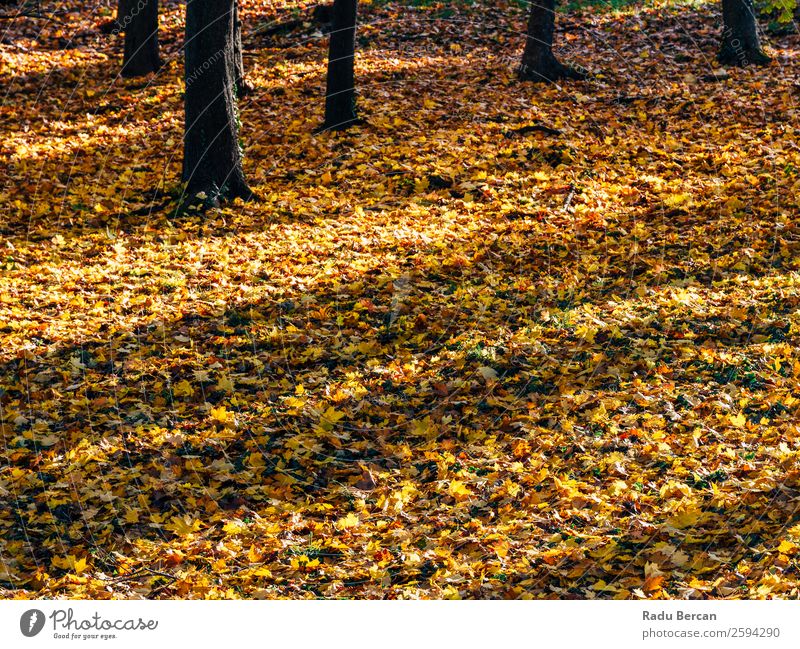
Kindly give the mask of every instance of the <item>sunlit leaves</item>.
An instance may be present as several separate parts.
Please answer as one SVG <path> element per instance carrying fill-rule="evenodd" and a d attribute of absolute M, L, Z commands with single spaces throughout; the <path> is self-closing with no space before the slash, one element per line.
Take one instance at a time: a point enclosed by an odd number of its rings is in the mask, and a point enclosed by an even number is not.
<path fill-rule="evenodd" d="M 59 597 L 326 597 L 479 598 L 796 597 L 800 538 L 796 517 L 800 356 L 800 262 L 794 200 L 800 185 L 793 108 L 797 81 L 793 68 L 708 76 L 707 55 L 673 30 L 708 34 L 714 23 L 708 8 L 636 9 L 621 13 L 585 12 L 569 43 L 601 76 L 583 85 L 542 88 L 516 83 L 509 61 L 517 61 L 522 13 L 461 9 L 458 21 L 440 20 L 436 10 L 392 5 L 378 7 L 358 60 L 366 122 L 345 135 L 317 134 L 324 53 L 317 36 L 300 32 L 252 43 L 248 63 L 261 100 L 242 106 L 242 135 L 249 169 L 263 200 L 178 218 L 170 181 L 179 177 L 181 90 L 175 66 L 143 88 L 110 81 L 107 43 L 41 53 L 29 42 L 2 52 L 16 66 L 1 117 L 6 128 L 0 266 L 0 450 L 0 497 L 1 581 L 2 595 Z M 246 32 L 250 16 L 296 8 L 296 3 L 244 4 Z M 165 9 L 165 37 L 178 38 L 176 13 Z M 513 132 L 536 123 L 561 132 Z M 641 41 L 645 34 L 669 45 L 655 48 Z M 45 94 L 36 83 L 53 71 Z M 596 46 L 604 32 L 613 48 Z"/>

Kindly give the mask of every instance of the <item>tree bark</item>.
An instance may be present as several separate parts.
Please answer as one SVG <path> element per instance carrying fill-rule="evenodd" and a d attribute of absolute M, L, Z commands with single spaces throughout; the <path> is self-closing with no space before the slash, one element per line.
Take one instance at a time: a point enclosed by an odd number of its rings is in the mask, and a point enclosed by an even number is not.
<path fill-rule="evenodd" d="M 187 4 L 185 48 L 185 119 L 183 179 L 187 184 L 186 192 L 191 199 L 199 196 L 207 205 L 216 205 L 221 199 L 249 198 L 253 195 L 246 182 L 242 167 L 242 154 L 238 139 L 238 115 L 236 103 L 236 74 L 234 36 L 235 0 L 189 0 Z"/>
<path fill-rule="evenodd" d="M 124 55 L 121 76 L 126 77 L 132 77 L 143 76 L 158 70 L 162 64 L 159 54 L 158 31 L 158 0 L 120 0 L 118 7 L 117 23 L 119 28 L 124 30 Z"/>
<path fill-rule="evenodd" d="M 718 54 L 718 60 L 723 64 L 743 67 L 749 64 L 763 65 L 769 63 L 771 59 L 763 52 L 758 34 L 756 15 L 753 0 L 722 0 L 723 30 L 720 50 Z"/>
<path fill-rule="evenodd" d="M 355 46 L 355 36 L 357 17 L 357 0 L 334 0 L 332 11 L 332 22 L 329 45 L 324 129 L 341 130 L 358 122 L 356 110 L 354 68 Z"/>
<path fill-rule="evenodd" d="M 236 0 L 234 7 L 234 52 L 235 78 L 237 96 L 241 98 L 253 91 L 253 88 L 246 80 L 244 69 L 241 23 L 238 6 L 239 2 Z"/>
<path fill-rule="evenodd" d="M 126 11 L 125 6 L 126 0 L 118 0 L 117 5 L 117 10 L 114 19 L 109 21 L 101 26 L 100 29 L 101 33 L 106 34 L 111 34 L 115 36 L 121 33 L 124 33 L 124 26 L 122 22 Z"/>
<path fill-rule="evenodd" d="M 526 43 L 519 72 L 519 77 L 524 80 L 540 82 L 553 82 L 560 79 L 580 79 L 586 77 L 583 73 L 558 61 L 553 53 L 553 45 L 555 26 L 555 0 L 533 0 L 531 4 L 527 28 L 527 36 Z"/>

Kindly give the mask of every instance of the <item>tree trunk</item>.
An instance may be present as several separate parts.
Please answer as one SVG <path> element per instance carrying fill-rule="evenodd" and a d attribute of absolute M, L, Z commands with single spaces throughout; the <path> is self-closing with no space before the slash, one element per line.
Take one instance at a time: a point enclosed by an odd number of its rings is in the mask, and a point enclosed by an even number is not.
<path fill-rule="evenodd" d="M 238 114 L 236 104 L 236 74 L 234 36 L 235 0 L 192 0 L 187 3 L 185 49 L 185 121 L 183 175 L 189 198 L 200 197 L 207 205 L 215 205 L 222 199 L 239 197 L 250 198 L 252 194 L 246 182 L 242 167 L 242 154 L 238 139 Z"/>
<path fill-rule="evenodd" d="M 578 79 L 586 77 L 583 73 L 558 61 L 552 52 L 553 46 L 555 23 L 555 0 L 535 0 L 530 6 L 526 43 L 519 72 L 519 77 L 524 80 L 543 82 L 550 82 L 566 78 Z"/>
<path fill-rule="evenodd" d="M 246 80 L 244 69 L 241 24 L 238 6 L 239 2 L 236 0 L 234 7 L 234 52 L 235 78 L 236 89 L 238 97 L 243 97 L 252 92 L 253 88 Z"/>
<path fill-rule="evenodd" d="M 125 5 L 126 0 L 118 0 L 117 5 L 117 10 L 114 19 L 107 22 L 101 25 L 100 28 L 101 33 L 106 34 L 111 34 L 115 36 L 121 33 L 124 33 L 124 26 L 122 23 L 124 16 L 126 12 Z"/>
<path fill-rule="evenodd" d="M 324 129 L 344 129 L 358 121 L 356 110 L 354 78 L 355 37 L 357 14 L 357 0 L 334 0 L 332 12 L 332 22 L 329 45 Z"/>
<path fill-rule="evenodd" d="M 121 73 L 123 77 L 133 77 L 142 76 L 157 71 L 162 64 L 159 54 L 158 31 L 158 0 L 120 0 L 118 7 L 117 23 L 119 28 L 125 31 L 123 64 Z"/>
<path fill-rule="evenodd" d="M 762 50 L 759 38 L 756 17 L 753 0 L 722 0 L 723 27 L 721 47 L 717 57 L 721 64 L 744 67 L 749 64 L 763 65 L 769 63 L 770 59 Z"/>

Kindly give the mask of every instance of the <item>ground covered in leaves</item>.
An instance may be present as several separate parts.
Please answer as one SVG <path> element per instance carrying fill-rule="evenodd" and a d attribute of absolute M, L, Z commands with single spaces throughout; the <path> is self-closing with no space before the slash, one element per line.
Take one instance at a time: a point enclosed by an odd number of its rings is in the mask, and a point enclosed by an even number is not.
<path fill-rule="evenodd" d="M 131 82 L 118 79 L 120 42 L 99 32 L 113 12 L 59 3 L 58 23 L 28 19 L 3 25 L 0 204 L 0 593 L 5 597 L 368 598 L 759 598 L 800 596 L 800 353 L 800 266 L 797 35 L 771 39 L 772 66 L 721 73 L 714 62 L 719 17 L 714 6 L 633 6 L 617 13 L 596 8 L 560 17 L 560 54 L 594 72 L 593 80 L 545 87 L 515 81 L 525 15 L 518 6 L 495 2 L 459 10 L 378 3 L 363 8 L 357 67 L 364 124 L 344 134 L 314 134 L 322 118 L 326 40 L 298 3 L 244 3 L 246 62 L 255 91 L 240 107 L 246 171 L 261 199 L 198 215 L 174 216 L 183 136 L 179 6 L 168 4 L 162 22 L 167 67 L 155 78 Z"/>

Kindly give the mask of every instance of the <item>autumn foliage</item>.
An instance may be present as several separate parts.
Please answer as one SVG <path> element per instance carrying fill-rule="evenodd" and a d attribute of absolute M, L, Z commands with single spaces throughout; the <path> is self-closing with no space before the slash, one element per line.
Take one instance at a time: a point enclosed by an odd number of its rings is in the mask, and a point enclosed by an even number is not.
<path fill-rule="evenodd" d="M 0 593 L 3 597 L 180 598 L 797 598 L 800 594 L 800 268 L 797 34 L 774 35 L 765 42 L 773 62 L 765 67 L 718 69 L 719 7 L 666 3 L 574 10 L 558 16 L 558 54 L 585 67 L 589 78 L 541 86 L 517 79 L 526 15 L 517 3 L 360 3 L 356 66 L 359 123 L 344 132 L 322 132 L 328 38 L 309 16 L 312 2 L 241 2 L 249 94 L 238 103 L 245 176 L 258 198 L 201 211 L 179 211 L 183 124 L 182 5 L 161 2 L 161 71 L 135 81 L 119 77 L 123 42 L 100 29 L 115 14 L 90 12 L 79 2 L 62 2 L 58 21 L 15 19 L 3 36 L 0 173 Z"/>

